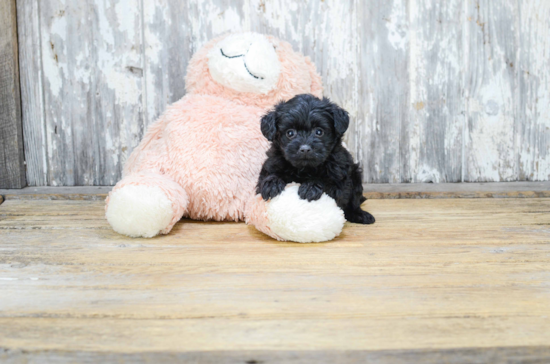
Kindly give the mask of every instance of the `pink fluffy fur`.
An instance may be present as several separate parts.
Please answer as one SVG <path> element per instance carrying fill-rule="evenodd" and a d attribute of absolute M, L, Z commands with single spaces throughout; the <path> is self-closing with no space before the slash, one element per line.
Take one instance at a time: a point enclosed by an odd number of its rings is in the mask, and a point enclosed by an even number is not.
<path fill-rule="evenodd" d="M 111 193 L 127 185 L 159 186 L 172 203 L 173 218 L 168 226 L 160 232 L 166 234 L 182 216 L 200 220 L 243 221 L 255 225 L 257 229 L 275 238 L 280 238 L 269 230 L 265 203 L 255 192 L 255 185 L 269 144 L 260 131 L 260 117 L 278 101 L 287 100 L 300 93 L 312 93 L 320 97 L 322 93 L 321 80 L 309 58 L 293 51 L 289 43 L 267 36 L 274 45 L 281 65 L 281 73 L 276 88 L 266 94 L 242 93 L 223 86 L 214 81 L 209 72 L 207 54 L 223 37 L 212 40 L 194 55 L 189 64 L 186 79 L 186 96 L 168 107 L 164 114 L 149 128 L 145 136 L 128 160 L 123 173 L 123 179 L 118 182 Z"/>

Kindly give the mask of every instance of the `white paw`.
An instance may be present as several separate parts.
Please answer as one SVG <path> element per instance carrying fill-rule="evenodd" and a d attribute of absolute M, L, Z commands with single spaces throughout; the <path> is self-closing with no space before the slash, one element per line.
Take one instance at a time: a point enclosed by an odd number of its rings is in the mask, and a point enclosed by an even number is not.
<path fill-rule="evenodd" d="M 299 184 L 291 184 L 278 196 L 272 199 L 267 205 L 267 211 L 270 229 L 276 234 L 286 240 L 302 243 L 319 242 L 327 241 L 331 240 L 340 234 L 346 220 L 343 212 L 332 198 L 325 194 L 317 201 L 310 202 L 299 198 L 298 193 Z"/>
<path fill-rule="evenodd" d="M 152 237 L 157 235 L 170 224 L 173 215 L 171 202 L 159 187 L 127 185 L 111 193 L 108 208 L 106 212 L 106 218 L 114 230 L 118 233 L 132 237 Z"/>

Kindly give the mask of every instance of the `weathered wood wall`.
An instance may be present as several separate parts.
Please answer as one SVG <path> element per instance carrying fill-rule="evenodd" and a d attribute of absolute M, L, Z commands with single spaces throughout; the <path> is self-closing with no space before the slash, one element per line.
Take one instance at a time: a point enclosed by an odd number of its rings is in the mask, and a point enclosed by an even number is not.
<path fill-rule="evenodd" d="M 23 141 L 21 105 L 19 79 L 17 30 L 16 21 L 16 11 L 15 0 L 0 0 L 0 188 L 21 188 L 26 185 L 23 152 Z"/>
<path fill-rule="evenodd" d="M 325 94 L 348 109 L 353 119 L 346 141 L 364 167 L 365 182 L 431 182 L 548 180 L 550 176 L 550 0 L 447 0 L 119 0 L 18 0 L 21 75 L 27 178 L 30 185 L 112 185 L 120 178 L 122 165 L 149 125 L 170 103 L 184 96 L 184 75 L 190 56 L 210 38 L 228 31 L 252 30 L 276 35 L 292 43 L 294 47 L 312 58 L 323 77 Z"/>

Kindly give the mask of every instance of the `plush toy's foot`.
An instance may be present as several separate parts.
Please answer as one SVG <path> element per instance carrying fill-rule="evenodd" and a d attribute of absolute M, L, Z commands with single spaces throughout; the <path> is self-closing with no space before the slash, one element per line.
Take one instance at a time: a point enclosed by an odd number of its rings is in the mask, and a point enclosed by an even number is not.
<path fill-rule="evenodd" d="M 272 199 L 267 205 L 268 225 L 273 232 L 286 240 L 303 243 L 330 241 L 340 234 L 346 220 L 343 212 L 332 198 L 324 193 L 319 200 L 309 202 L 303 199 L 298 196 L 299 185 L 289 185 L 280 195 Z"/>
<path fill-rule="evenodd" d="M 302 243 L 320 242 L 332 240 L 339 235 L 346 221 L 342 210 L 337 206 L 335 201 L 324 193 L 319 200 L 309 202 L 300 198 L 298 194 L 299 185 L 291 184 L 279 195 L 268 202 L 264 202 L 260 197 L 256 195 L 255 208 L 248 211 L 254 214 L 247 217 L 247 222 L 254 224 L 257 229 L 279 240 L 285 240 Z"/>
<path fill-rule="evenodd" d="M 141 174 L 125 178 L 118 183 L 109 195 L 106 208 L 106 218 L 114 230 L 118 233 L 132 237 L 152 237 L 162 233 L 166 234 L 182 216 L 187 203 L 187 196 L 182 188 L 174 182 L 163 176 L 151 174 Z"/>
<path fill-rule="evenodd" d="M 132 237 L 152 237 L 157 235 L 168 226 L 172 218 L 172 204 L 159 187 L 129 185 L 116 190 L 111 194 L 108 208 L 106 212 L 106 218 L 114 230 L 118 233 Z"/>

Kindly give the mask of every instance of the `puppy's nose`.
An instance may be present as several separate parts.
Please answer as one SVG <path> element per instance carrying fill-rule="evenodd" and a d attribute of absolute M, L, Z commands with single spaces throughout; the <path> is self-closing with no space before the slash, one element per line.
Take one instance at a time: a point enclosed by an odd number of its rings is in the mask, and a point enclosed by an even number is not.
<path fill-rule="evenodd" d="M 299 150 L 299 153 L 304 155 L 310 153 L 311 151 L 311 147 L 308 145 L 302 145 Z"/>

